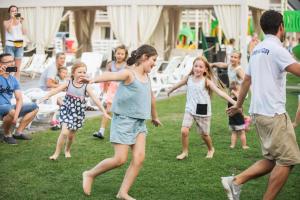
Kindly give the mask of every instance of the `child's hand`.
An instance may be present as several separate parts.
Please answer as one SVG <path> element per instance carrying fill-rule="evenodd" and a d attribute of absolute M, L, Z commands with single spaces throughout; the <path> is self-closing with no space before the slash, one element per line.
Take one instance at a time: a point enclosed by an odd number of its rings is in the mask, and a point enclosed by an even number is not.
<path fill-rule="evenodd" d="M 151 121 L 154 126 L 159 127 L 157 126 L 162 126 L 162 124 L 158 118 L 156 119 L 152 119 Z"/>
<path fill-rule="evenodd" d="M 235 115 L 237 113 L 242 113 L 242 108 L 239 108 L 235 106 L 233 106 L 231 107 L 226 110 L 228 115 L 231 116 Z"/>
<path fill-rule="evenodd" d="M 79 83 L 81 83 L 90 84 L 94 82 L 90 79 L 86 77 L 80 77 L 79 79 Z"/>
<path fill-rule="evenodd" d="M 107 118 L 111 120 L 111 116 L 106 112 L 103 113 L 103 114 L 105 118 Z"/>

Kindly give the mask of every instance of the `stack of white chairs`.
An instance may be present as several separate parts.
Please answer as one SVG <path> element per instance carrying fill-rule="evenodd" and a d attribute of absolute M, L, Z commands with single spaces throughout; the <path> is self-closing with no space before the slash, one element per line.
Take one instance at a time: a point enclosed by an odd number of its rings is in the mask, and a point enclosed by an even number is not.
<path fill-rule="evenodd" d="M 29 57 L 25 56 L 23 57 L 22 57 L 20 69 L 22 71 L 27 68 L 30 64 L 32 59 L 32 57 Z"/>
<path fill-rule="evenodd" d="M 103 54 L 102 54 L 95 52 L 84 52 L 81 57 L 81 61 L 85 63 L 87 67 L 87 75 L 91 78 L 95 77 L 97 74 L 101 74 L 102 72 L 100 68 L 102 63 L 103 58 Z"/>
<path fill-rule="evenodd" d="M 173 78 L 172 78 L 175 71 L 178 67 L 182 61 L 182 57 L 178 56 L 175 57 L 171 58 L 172 59 L 168 62 L 166 67 L 160 71 L 159 69 L 156 75 L 156 79 L 160 81 L 158 82 L 161 82 L 162 86 L 163 89 L 171 87 L 174 82 Z"/>
<path fill-rule="evenodd" d="M 43 65 L 45 63 L 47 56 L 46 54 L 35 54 L 32 56 L 32 60 L 29 66 L 21 71 L 23 72 L 30 75 L 33 79 L 37 73 Z"/>

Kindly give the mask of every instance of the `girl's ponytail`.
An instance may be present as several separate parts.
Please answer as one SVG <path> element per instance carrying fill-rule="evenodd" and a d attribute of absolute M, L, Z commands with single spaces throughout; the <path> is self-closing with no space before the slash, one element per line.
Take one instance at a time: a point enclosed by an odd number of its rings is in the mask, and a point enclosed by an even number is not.
<path fill-rule="evenodd" d="M 127 65 L 131 66 L 132 65 L 136 63 L 137 54 L 137 50 L 135 50 L 131 52 L 131 57 L 129 57 L 127 61 Z"/>
<path fill-rule="evenodd" d="M 155 48 L 149 45 L 145 44 L 144 44 L 137 49 L 133 51 L 132 50 L 131 57 L 127 60 L 127 64 L 130 66 L 134 64 L 138 65 L 140 64 L 142 60 L 141 60 L 143 55 L 147 57 L 148 58 L 152 56 L 158 55 L 157 54 L 157 52 Z"/>

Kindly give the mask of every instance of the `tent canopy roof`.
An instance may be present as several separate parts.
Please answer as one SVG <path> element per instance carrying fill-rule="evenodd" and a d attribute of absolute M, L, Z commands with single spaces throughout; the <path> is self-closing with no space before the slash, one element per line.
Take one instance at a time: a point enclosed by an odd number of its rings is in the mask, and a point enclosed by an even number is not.
<path fill-rule="evenodd" d="M 173 6 L 177 6 L 189 8 L 197 8 L 205 6 L 206 7 L 211 7 L 215 5 L 241 5 L 246 3 L 250 6 L 256 8 L 265 10 L 269 9 L 269 0 L 213 0 L 209 1 L 205 0 L 184 0 L 180 1 L 176 0 L 112 0 L 88 0 L 90 1 L 82 0 L 50 0 L 52 1 L 46 0 L 12 0 L 10 1 L 0 1 L 0 8 L 7 8 L 11 5 L 16 5 L 19 7 L 55 7 L 59 6 L 68 7 L 95 7 L 125 5 L 152 5 Z"/>

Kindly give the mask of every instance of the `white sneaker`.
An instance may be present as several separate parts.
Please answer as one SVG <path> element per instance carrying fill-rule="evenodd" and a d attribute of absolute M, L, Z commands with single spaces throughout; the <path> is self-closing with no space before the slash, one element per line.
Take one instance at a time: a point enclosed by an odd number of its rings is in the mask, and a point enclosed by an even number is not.
<path fill-rule="evenodd" d="M 241 191 L 241 185 L 235 185 L 233 182 L 234 178 L 233 176 L 229 176 L 227 177 L 221 177 L 222 181 L 221 181 L 224 188 L 225 189 L 229 200 L 239 200 L 240 195 Z"/>

